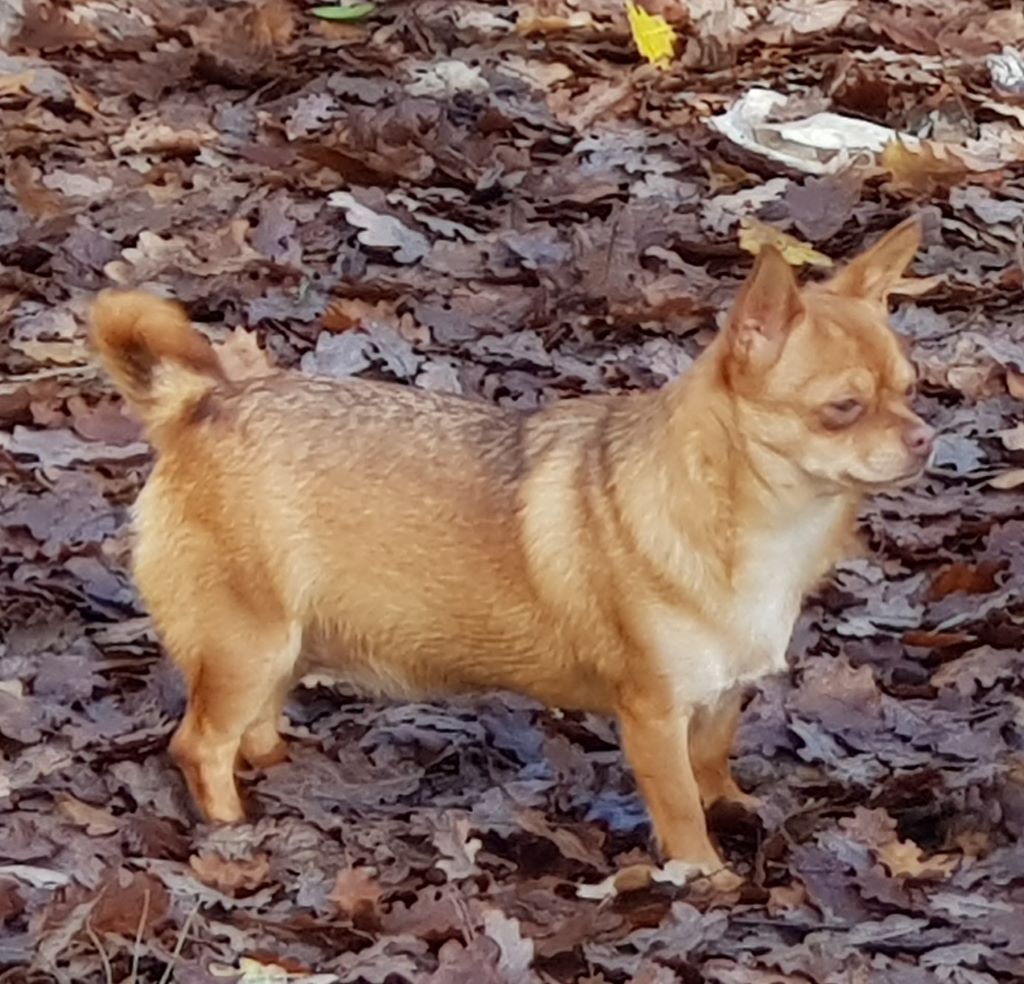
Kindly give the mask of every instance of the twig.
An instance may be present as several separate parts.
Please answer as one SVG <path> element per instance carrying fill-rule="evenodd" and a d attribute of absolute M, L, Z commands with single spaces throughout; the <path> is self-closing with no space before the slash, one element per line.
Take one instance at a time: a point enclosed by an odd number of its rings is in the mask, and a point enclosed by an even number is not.
<path fill-rule="evenodd" d="M 137 929 L 133 951 L 133 955 L 131 971 L 129 979 L 129 984 L 136 984 L 137 980 L 138 966 L 141 956 L 141 942 L 148 914 L 150 899 L 150 890 L 147 888 L 144 893 L 143 905 Z"/>
<path fill-rule="evenodd" d="M 102 963 L 107 984 L 114 984 L 112 968 L 107 954 L 101 940 L 95 932 L 91 925 L 91 920 L 87 919 L 85 923 L 85 929 L 88 936 L 98 953 Z"/>
<path fill-rule="evenodd" d="M 181 953 L 190 928 L 193 920 L 200 908 L 201 903 L 198 899 L 193 908 L 188 914 L 180 932 L 170 959 L 160 979 L 159 984 L 170 984 L 172 973 L 176 962 Z"/>

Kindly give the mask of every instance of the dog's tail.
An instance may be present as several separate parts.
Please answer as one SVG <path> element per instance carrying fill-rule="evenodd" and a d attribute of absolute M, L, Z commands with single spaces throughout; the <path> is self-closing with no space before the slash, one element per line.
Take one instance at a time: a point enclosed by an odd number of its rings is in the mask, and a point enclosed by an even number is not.
<path fill-rule="evenodd" d="M 210 342 L 194 328 L 182 305 L 142 292 L 108 291 L 101 292 L 89 311 L 90 338 L 103 366 L 130 407 L 146 426 L 150 438 L 159 446 L 161 433 L 177 422 L 218 384 L 226 380 L 224 370 Z"/>

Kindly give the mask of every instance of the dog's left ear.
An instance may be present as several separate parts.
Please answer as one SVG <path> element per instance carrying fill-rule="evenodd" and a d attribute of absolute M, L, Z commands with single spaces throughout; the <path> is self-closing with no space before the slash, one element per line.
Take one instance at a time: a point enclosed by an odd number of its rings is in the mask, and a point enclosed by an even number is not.
<path fill-rule="evenodd" d="M 751 272 L 741 289 L 729 317 L 726 329 L 729 350 L 733 363 L 744 371 L 756 374 L 770 368 L 778 359 L 792 329 L 805 312 L 793 269 L 775 247 L 765 245 L 758 254 Z"/>
<path fill-rule="evenodd" d="M 920 246 L 922 235 L 920 221 L 913 216 L 895 227 L 831 278 L 828 288 L 836 293 L 884 303 L 890 294 L 918 295 L 931 289 L 939 278 L 909 278 L 904 276 Z"/>

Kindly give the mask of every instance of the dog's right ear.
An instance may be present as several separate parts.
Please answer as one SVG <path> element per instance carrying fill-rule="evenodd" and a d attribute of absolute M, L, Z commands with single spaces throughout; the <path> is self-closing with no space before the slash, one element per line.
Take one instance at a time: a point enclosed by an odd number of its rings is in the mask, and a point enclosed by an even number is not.
<path fill-rule="evenodd" d="M 758 373 L 767 370 L 778 360 L 790 331 L 804 313 L 799 287 L 791 267 L 774 246 L 764 246 L 758 254 L 752 271 L 742 288 L 730 313 L 726 329 L 729 355 L 737 367 L 745 372 Z"/>
<path fill-rule="evenodd" d="M 846 266 L 835 274 L 829 282 L 829 288 L 833 292 L 885 304 L 890 294 L 900 293 L 910 295 L 923 293 L 935 286 L 939 278 L 907 278 L 905 274 L 919 249 L 922 241 L 922 228 L 919 218 L 911 217 L 890 230 L 875 243 L 857 256 Z"/>

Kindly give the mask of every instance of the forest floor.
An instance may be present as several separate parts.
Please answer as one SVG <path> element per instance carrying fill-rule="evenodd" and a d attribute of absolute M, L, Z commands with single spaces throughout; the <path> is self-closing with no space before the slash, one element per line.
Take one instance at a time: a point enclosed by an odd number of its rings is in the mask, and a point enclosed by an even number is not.
<path fill-rule="evenodd" d="M 327 24 L 288 0 L 23 0 L 0 10 L 0 133 L 5 169 L 0 204 L 0 982 L 14 982 L 501 982 L 804 984 L 984 984 L 1024 980 L 1024 604 L 1019 589 L 1024 568 L 1024 143 L 1019 9 L 973 1 L 662 0 L 647 5 L 677 27 L 679 54 L 664 72 L 639 58 L 618 0 L 414 0 L 386 3 L 362 22 Z M 293 759 L 245 781 L 258 820 L 225 829 L 198 824 L 165 749 L 183 700 L 127 575 L 129 506 L 149 470 L 150 452 L 85 350 L 83 312 L 102 286 L 142 285 L 178 296 L 211 337 L 245 354 L 236 327 L 252 330 L 275 364 L 333 377 L 357 373 L 529 409 L 565 396 L 660 385 L 683 371 L 710 338 L 752 261 L 740 238 L 786 232 L 791 262 L 840 263 L 908 214 L 920 215 L 926 236 L 914 273 L 941 278 L 930 294 L 897 303 L 893 321 L 909 341 L 921 373 L 920 411 L 943 433 L 932 473 L 913 489 L 872 499 L 861 518 L 870 555 L 842 564 L 798 625 L 788 677 L 764 682 L 746 711 L 737 751 L 737 774 L 765 803 L 757 816 L 719 812 L 712 825 L 743 887 L 661 884 L 597 900 L 581 893 L 623 867 L 651 860 L 648 822 L 609 721 L 583 714 L 558 715 L 511 697 L 419 705 L 377 702 L 310 680 L 287 706 Z M 820 175 L 724 138 L 712 121 L 755 85 L 786 94 L 789 121 L 827 110 L 917 137 Z"/>

